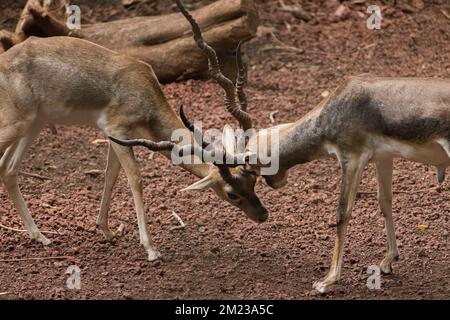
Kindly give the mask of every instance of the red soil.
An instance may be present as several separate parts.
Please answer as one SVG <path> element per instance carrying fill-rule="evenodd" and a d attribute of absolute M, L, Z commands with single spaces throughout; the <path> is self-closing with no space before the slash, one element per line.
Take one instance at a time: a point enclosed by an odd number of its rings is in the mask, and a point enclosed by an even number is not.
<path fill-rule="evenodd" d="M 61 235 L 48 235 L 55 243 L 49 249 L 30 242 L 25 234 L 0 229 L 0 260 L 34 257 L 71 256 L 66 260 L 0 262 L 0 292 L 9 292 L 0 298 L 67 299 L 137 298 L 154 299 L 192 298 L 197 299 L 301 299 L 305 298 L 344 299 L 450 298 L 450 257 L 449 253 L 450 207 L 449 183 L 445 183 L 441 193 L 436 188 L 434 168 L 402 160 L 395 161 L 393 208 L 401 259 L 394 267 L 394 274 L 382 277 L 381 291 L 366 288 L 367 266 L 379 264 L 385 253 L 384 221 L 377 205 L 375 172 L 371 164 L 365 172 L 361 190 L 367 192 L 358 197 L 346 244 L 342 281 L 325 298 L 311 295 L 312 283 L 325 275 L 328 269 L 335 236 L 334 222 L 337 205 L 340 170 L 335 160 L 316 161 L 293 169 L 287 187 L 273 191 L 260 180 L 256 190 L 271 213 L 270 221 L 261 225 L 255 224 L 234 208 L 219 200 L 212 192 L 183 193 L 179 191 L 196 179 L 158 154 L 151 161 L 146 150 L 136 150 L 143 173 L 151 234 L 164 259 L 158 266 L 150 265 L 139 243 L 136 219 L 128 186 L 123 175 L 117 185 L 111 210 L 111 227 L 125 226 L 125 234 L 110 245 L 94 227 L 102 193 L 103 175 L 94 178 L 86 175 L 85 171 L 105 168 L 106 147 L 90 143 L 102 137 L 98 130 L 75 127 L 60 127 L 58 137 L 44 131 L 23 163 L 23 171 L 48 176 L 51 180 L 45 181 L 23 176 L 21 182 L 23 193 L 41 229 L 57 231 Z M 269 113 L 278 109 L 276 123 L 293 122 L 319 103 L 322 91 L 334 89 L 346 76 L 367 72 L 384 76 L 450 77 L 450 21 L 442 11 L 450 12 L 449 1 L 413 1 L 414 12 L 401 9 L 401 0 L 395 7 L 385 0 L 382 6 L 383 22 L 380 32 L 366 29 L 365 6 L 343 1 L 350 6 L 350 14 L 340 19 L 332 15 L 340 3 L 333 1 L 304 1 L 304 8 L 315 16 L 307 24 L 280 10 L 276 1 L 259 1 L 264 26 L 273 27 L 278 38 L 288 45 L 303 48 L 305 53 L 267 49 L 275 43 L 268 35 L 262 35 L 245 46 L 249 66 L 249 107 L 258 128 L 270 126 Z M 189 81 L 164 86 L 164 91 L 175 109 L 183 100 L 190 115 L 218 128 L 231 119 L 224 110 L 221 91 L 211 82 Z M 117 0 L 107 5 L 83 6 L 84 18 L 99 21 L 139 14 L 156 14 L 173 10 L 165 1 L 156 1 L 154 7 L 149 3 L 131 11 L 123 10 Z M 0 190 L 0 224 L 21 228 L 19 217 L 1 185 Z M 0 21 L 10 28 L 14 25 L 23 1 L 3 1 L 0 5 Z M 74 291 L 66 289 L 66 268 L 74 262 L 81 268 L 82 290 Z M 187 224 L 184 230 L 169 230 L 176 222 L 171 217 L 172 210 L 178 213 Z M 419 223 L 427 226 L 421 232 Z M 72 1 L 87 4 L 91 1 Z"/>

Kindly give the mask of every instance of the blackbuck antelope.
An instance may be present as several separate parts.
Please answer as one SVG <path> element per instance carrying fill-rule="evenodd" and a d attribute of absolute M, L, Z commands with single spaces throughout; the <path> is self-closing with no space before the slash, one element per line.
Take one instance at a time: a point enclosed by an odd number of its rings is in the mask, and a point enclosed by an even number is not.
<path fill-rule="evenodd" d="M 46 245 L 51 243 L 38 229 L 22 196 L 17 181 L 18 169 L 26 151 L 40 131 L 47 125 L 85 125 L 96 126 L 106 135 L 121 139 L 145 138 L 160 141 L 151 146 L 151 150 L 160 151 L 170 158 L 171 136 L 175 130 L 185 129 L 183 123 L 169 105 L 165 97 L 151 66 L 119 54 L 84 40 L 67 37 L 55 37 L 43 39 L 32 37 L 0 55 L 0 154 L 0 176 L 8 193 L 21 217 L 31 238 Z M 181 165 L 187 170 L 202 179 L 186 189 L 193 190 L 211 188 L 223 199 L 240 208 L 253 220 L 263 223 L 269 214 L 253 191 L 257 176 L 243 173 L 243 169 L 218 163 L 194 163 Z M 97 224 L 107 239 L 113 239 L 114 233 L 108 228 L 108 213 L 112 192 L 121 167 L 125 170 L 132 192 L 139 225 L 140 242 L 146 250 L 150 261 L 157 259 L 159 254 L 153 246 L 148 233 L 140 173 L 133 152 L 130 148 L 111 142 L 109 147 L 104 190 Z M 236 89 L 241 102 L 246 99 L 241 87 L 235 88 L 233 84 L 223 80 L 218 74 L 217 79 L 227 92 L 227 109 L 247 130 L 252 126 L 250 116 L 240 107 L 235 98 Z M 211 66 L 213 73 L 219 69 L 214 62 Z M 189 146 L 185 146 L 183 151 L 192 151 Z"/>
<path fill-rule="evenodd" d="M 395 230 L 392 215 L 392 184 L 393 158 L 400 157 L 414 161 L 435 166 L 437 170 L 439 183 L 444 180 L 445 168 L 450 165 L 450 80 L 408 78 L 384 78 L 364 75 L 349 78 L 330 96 L 297 122 L 279 126 L 279 174 L 264 177 L 270 186 L 277 188 L 286 184 L 289 168 L 323 157 L 333 156 L 337 158 L 342 170 L 340 197 L 337 213 L 337 237 L 330 269 L 328 275 L 321 281 L 316 282 L 314 286 L 319 292 L 323 293 L 340 278 L 345 236 L 363 171 L 369 161 L 374 161 L 377 172 L 379 205 L 384 216 L 387 236 L 387 252 L 379 267 L 384 274 L 392 273 L 392 263 L 397 260 L 399 255 L 396 242 Z M 252 149 L 260 135 L 249 141 L 248 152 Z M 255 173 L 259 169 L 254 167 Z"/>
<path fill-rule="evenodd" d="M 249 162 L 249 158 L 254 155 L 261 156 L 259 140 L 271 140 L 275 131 L 279 142 L 277 146 L 279 169 L 278 174 L 263 176 L 270 187 L 277 188 L 286 185 L 289 171 L 292 167 L 320 158 L 332 156 L 337 158 L 342 169 L 341 190 L 337 213 L 337 237 L 330 270 L 327 276 L 322 280 L 314 283 L 314 288 L 323 293 L 340 278 L 345 236 L 363 171 L 369 161 L 374 161 L 377 171 L 379 204 L 385 218 L 387 238 L 387 253 L 379 266 L 383 273 L 392 273 L 392 264 L 399 257 L 392 214 L 392 182 L 393 158 L 400 157 L 436 166 L 440 183 L 444 180 L 445 168 L 450 165 L 450 80 L 408 78 L 383 78 L 364 75 L 349 78 L 328 97 L 300 120 L 261 131 L 251 137 L 244 152 L 235 151 L 237 155 L 244 155 L 245 162 L 233 177 L 242 181 L 262 173 L 261 161 Z M 217 66 L 217 59 L 210 48 L 203 40 L 198 26 L 186 10 L 177 2 L 182 12 L 192 24 L 194 36 L 199 46 L 208 55 L 214 78 L 229 87 L 228 105 L 233 98 L 230 81 L 224 78 Z M 151 146 L 151 141 L 120 141 L 126 145 L 144 145 Z M 181 118 L 187 128 L 195 132 L 195 127 L 188 121 L 181 108 Z M 269 154 L 274 150 L 264 150 L 263 154 Z M 243 77 L 238 83 L 238 87 L 242 86 Z M 269 149 L 272 144 L 265 144 Z"/>
<path fill-rule="evenodd" d="M 294 166 L 325 157 L 333 156 L 337 158 L 342 170 L 339 202 L 337 212 L 337 236 L 330 269 L 327 276 L 322 280 L 314 283 L 314 288 L 321 293 L 325 293 L 330 286 L 340 279 L 345 236 L 363 171 L 370 160 L 375 163 L 378 182 L 378 201 L 384 218 L 387 237 L 387 252 L 380 264 L 381 271 L 385 274 L 392 273 L 392 263 L 399 258 L 392 212 L 392 184 L 393 158 L 399 157 L 437 167 L 438 183 L 444 182 L 446 167 L 450 165 L 450 80 L 410 78 L 385 78 L 363 75 L 349 78 L 327 98 L 297 122 L 281 125 L 261 131 L 250 139 L 244 154 L 258 154 L 259 139 L 270 140 L 272 132 L 277 131 L 279 162 L 279 170 L 277 174 L 263 177 L 270 187 L 279 188 L 286 185 L 289 171 Z M 245 163 L 245 171 L 260 175 L 261 165 Z"/>

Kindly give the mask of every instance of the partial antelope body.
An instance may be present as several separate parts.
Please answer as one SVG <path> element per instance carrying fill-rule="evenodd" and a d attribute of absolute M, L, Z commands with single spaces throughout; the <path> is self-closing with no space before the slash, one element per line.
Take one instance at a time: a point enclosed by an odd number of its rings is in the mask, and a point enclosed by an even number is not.
<path fill-rule="evenodd" d="M 31 37 L 0 56 L 0 156 L 0 176 L 32 239 L 47 245 L 51 242 L 39 231 L 22 197 L 17 181 L 18 168 L 26 151 L 46 124 L 63 125 L 67 124 L 96 126 L 106 135 L 120 139 L 143 138 L 159 141 L 150 145 L 151 150 L 160 151 L 169 158 L 173 145 L 170 141 L 173 131 L 186 128 L 170 107 L 150 66 L 119 54 L 84 40 L 67 37 L 57 37 L 42 39 Z M 187 170 L 202 179 L 187 190 L 199 190 L 211 187 L 221 198 L 242 209 L 253 220 L 260 222 L 267 220 L 268 213 L 254 193 L 256 176 L 241 178 L 240 169 L 221 164 L 192 163 L 182 165 Z M 108 212 L 112 192 L 121 167 L 125 170 L 133 195 L 138 220 L 140 239 L 151 261 L 157 259 L 159 254 L 151 243 L 147 227 L 140 173 L 131 149 L 115 143 L 110 143 L 101 208 L 97 223 L 108 240 L 115 236 L 108 227 Z M 227 82 L 227 108 L 241 122 L 251 126 L 250 116 L 237 104 L 237 97 L 232 94 L 236 88 Z M 244 98 L 245 94 L 240 87 L 240 99 Z M 191 151 L 191 147 L 187 146 L 183 150 Z M 193 141 L 193 136 L 187 131 Z"/>
<path fill-rule="evenodd" d="M 443 182 L 445 169 L 450 163 L 450 80 L 407 78 L 383 78 L 365 75 L 350 78 L 329 97 L 297 122 L 280 126 L 280 170 L 277 175 L 264 177 L 271 187 L 280 187 L 286 184 L 289 169 L 296 165 L 308 162 L 322 157 L 336 156 L 342 169 L 341 190 L 337 215 L 337 237 L 330 271 L 324 280 L 316 282 L 313 286 L 320 292 L 324 292 L 340 278 L 343 255 L 344 240 L 363 171 L 369 161 L 374 161 L 377 171 L 379 204 L 386 221 L 387 243 L 388 251 L 380 266 L 383 273 L 392 273 L 392 262 L 399 258 L 392 214 L 392 183 L 393 157 L 400 157 L 438 167 L 438 181 Z M 252 151 L 260 134 L 250 141 L 248 149 Z"/>
<path fill-rule="evenodd" d="M 266 139 L 272 130 L 278 130 L 279 138 L 279 172 L 275 175 L 263 177 L 272 188 L 283 187 L 287 182 L 289 168 L 320 158 L 332 156 L 337 158 L 342 169 L 341 190 L 337 214 L 337 237 L 330 270 L 327 276 L 313 285 L 322 294 L 333 284 L 340 279 L 345 236 L 363 171 L 369 161 L 374 161 L 377 171 L 379 205 L 385 218 L 387 238 L 387 254 L 380 264 L 381 271 L 387 274 L 392 272 L 392 264 L 399 257 L 392 214 L 392 182 L 393 158 L 400 157 L 437 167 L 438 182 L 442 183 L 445 176 L 445 168 L 450 165 L 450 80 L 407 78 L 383 78 L 365 75 L 350 78 L 330 96 L 297 122 L 282 125 L 261 131 L 250 139 L 245 154 L 258 154 L 258 139 Z M 246 164 L 246 171 L 260 173 L 261 165 Z"/>

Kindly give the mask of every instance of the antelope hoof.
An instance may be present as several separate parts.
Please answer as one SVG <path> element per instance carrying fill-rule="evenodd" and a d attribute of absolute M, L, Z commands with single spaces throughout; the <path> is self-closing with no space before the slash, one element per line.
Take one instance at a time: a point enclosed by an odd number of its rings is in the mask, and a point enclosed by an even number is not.
<path fill-rule="evenodd" d="M 315 282 L 313 285 L 313 287 L 318 293 L 322 295 L 328 292 L 329 292 L 330 287 L 336 282 L 334 281 L 326 280 L 326 279 L 324 280 Z"/>
<path fill-rule="evenodd" d="M 392 257 L 385 257 L 380 264 L 380 269 L 383 274 L 393 274 L 392 263 L 393 262 L 398 260 L 398 255 L 397 257 L 390 258 Z"/>
<path fill-rule="evenodd" d="M 101 224 L 97 224 L 97 228 L 100 229 L 104 236 L 107 241 L 109 242 L 113 241 L 116 237 L 116 234 L 110 230 L 107 226 L 102 226 Z"/>
<path fill-rule="evenodd" d="M 40 243 L 44 245 L 44 246 L 48 246 L 53 242 L 47 238 L 42 234 L 39 231 L 38 233 L 32 236 L 31 238 L 32 240 Z"/>
<path fill-rule="evenodd" d="M 106 230 L 102 230 L 103 233 L 105 238 L 108 242 L 112 242 L 116 237 L 116 234 L 110 230 L 108 229 Z"/>

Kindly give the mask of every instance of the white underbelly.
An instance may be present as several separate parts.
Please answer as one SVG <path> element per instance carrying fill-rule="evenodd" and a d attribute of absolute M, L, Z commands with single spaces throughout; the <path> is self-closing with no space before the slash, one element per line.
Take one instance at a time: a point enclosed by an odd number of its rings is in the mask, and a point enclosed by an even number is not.
<path fill-rule="evenodd" d="M 425 164 L 437 166 L 442 165 L 450 165 L 450 159 L 448 155 L 448 151 L 444 150 L 449 146 L 442 140 L 431 140 L 428 142 L 420 144 L 406 142 L 390 138 L 380 137 L 374 138 L 374 146 L 373 159 L 382 158 L 387 156 L 398 157 Z"/>

